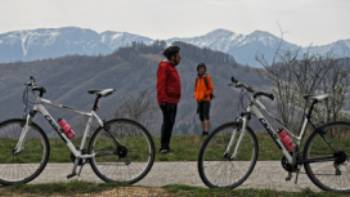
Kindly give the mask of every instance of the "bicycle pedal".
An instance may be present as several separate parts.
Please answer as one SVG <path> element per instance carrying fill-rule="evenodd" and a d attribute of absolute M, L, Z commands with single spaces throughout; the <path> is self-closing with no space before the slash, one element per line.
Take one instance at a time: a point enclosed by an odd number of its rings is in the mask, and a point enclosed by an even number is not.
<path fill-rule="evenodd" d="M 288 173 L 288 175 L 285 179 L 285 181 L 290 181 L 292 178 L 292 173 Z"/>
<path fill-rule="evenodd" d="M 74 173 L 67 175 L 67 177 L 65 178 L 69 179 L 73 178 L 73 177 L 78 175 L 75 173 Z"/>

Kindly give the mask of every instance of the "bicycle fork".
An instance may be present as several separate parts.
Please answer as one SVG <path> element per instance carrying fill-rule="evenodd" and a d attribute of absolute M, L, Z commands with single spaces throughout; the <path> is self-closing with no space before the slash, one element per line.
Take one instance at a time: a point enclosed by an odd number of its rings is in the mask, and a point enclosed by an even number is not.
<path fill-rule="evenodd" d="M 231 135 L 229 143 L 223 155 L 229 159 L 234 159 L 237 155 L 239 147 L 246 132 L 247 122 L 247 116 L 243 116 L 245 117 L 241 118 L 241 123 L 242 127 L 241 128 L 241 132 L 238 137 L 236 144 L 235 143 L 235 139 L 237 134 L 237 130 L 233 130 Z M 233 152 L 231 155 L 229 155 L 231 151 L 232 147 L 235 144 Z"/>
<path fill-rule="evenodd" d="M 26 119 L 22 129 L 17 143 L 14 149 L 13 150 L 13 154 L 15 155 L 19 153 L 23 150 L 23 143 L 27 133 L 28 133 L 29 127 L 29 125 L 31 121 L 31 116 L 29 113 L 26 117 Z"/>

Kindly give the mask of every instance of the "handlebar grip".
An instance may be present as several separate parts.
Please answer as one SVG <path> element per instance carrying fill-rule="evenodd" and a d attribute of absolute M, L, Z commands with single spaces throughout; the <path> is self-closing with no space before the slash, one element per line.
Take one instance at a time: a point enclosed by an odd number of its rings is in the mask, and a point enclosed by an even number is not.
<path fill-rule="evenodd" d="M 238 80 L 233 76 L 232 75 L 231 80 L 233 83 L 238 83 Z"/>
<path fill-rule="evenodd" d="M 35 83 L 36 81 L 35 77 L 34 76 L 30 76 L 30 80 Z"/>
<path fill-rule="evenodd" d="M 30 75 L 29 80 L 25 85 L 30 86 L 35 86 L 36 85 L 36 81 L 35 77 L 31 76 Z"/>

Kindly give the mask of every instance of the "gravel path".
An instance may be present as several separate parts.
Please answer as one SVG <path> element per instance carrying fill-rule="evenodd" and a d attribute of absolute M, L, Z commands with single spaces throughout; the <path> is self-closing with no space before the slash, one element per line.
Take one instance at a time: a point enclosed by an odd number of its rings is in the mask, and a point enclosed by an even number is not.
<path fill-rule="evenodd" d="M 282 191 L 299 191 L 308 188 L 314 191 L 319 191 L 310 181 L 305 174 L 300 173 L 298 184 L 294 184 L 294 180 L 289 182 L 285 181 L 287 174 L 281 167 L 280 162 L 274 161 L 259 161 L 256 166 L 254 171 L 245 183 L 239 188 L 249 188 L 270 189 Z M 145 178 L 135 185 L 150 186 L 163 186 L 171 184 L 181 184 L 204 187 L 204 185 L 200 179 L 197 170 L 196 162 L 156 162 L 151 171 Z M 31 183 L 39 183 L 58 182 L 67 181 L 66 177 L 70 172 L 73 164 L 66 164 L 49 163 L 43 173 Z M 76 177 L 70 180 L 81 180 L 95 182 L 102 182 L 93 172 L 90 166 L 86 165 L 82 172 L 81 177 Z"/>

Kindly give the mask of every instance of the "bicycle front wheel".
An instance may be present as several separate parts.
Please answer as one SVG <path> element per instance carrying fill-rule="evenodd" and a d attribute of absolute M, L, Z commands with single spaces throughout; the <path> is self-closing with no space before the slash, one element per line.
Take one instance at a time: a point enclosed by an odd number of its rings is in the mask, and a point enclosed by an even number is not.
<path fill-rule="evenodd" d="M 199 174 L 203 182 L 209 187 L 220 187 L 235 188 L 241 184 L 249 177 L 255 166 L 258 155 L 258 145 L 256 137 L 252 130 L 248 127 L 247 127 L 235 156 L 234 151 L 235 148 L 241 133 L 241 125 L 238 123 L 227 123 L 214 130 L 203 143 L 200 150 L 198 162 L 198 166 Z"/>
<path fill-rule="evenodd" d="M 322 189 L 327 191 L 346 192 L 350 192 L 350 164 L 349 160 L 350 154 L 350 123 L 344 122 L 333 122 L 316 129 L 310 136 L 306 142 L 304 150 L 304 154 L 305 164 L 304 163 L 305 170 L 312 182 Z"/>
<path fill-rule="evenodd" d="M 90 153 L 95 154 L 95 156 L 91 161 L 92 170 L 103 180 L 107 182 L 115 182 L 123 184 L 132 184 L 142 179 L 150 170 L 153 164 L 155 157 L 155 150 L 154 143 L 150 134 L 142 125 L 134 121 L 126 119 L 117 119 L 106 122 L 104 130 L 103 128 L 98 129 L 92 136 L 89 147 Z"/>
<path fill-rule="evenodd" d="M 38 176 L 43 170 L 48 162 L 49 154 L 49 145 L 48 140 L 41 128 L 34 123 L 29 124 L 25 133 L 23 130 L 26 120 L 22 119 L 12 119 L 0 123 L 0 183 L 4 185 L 21 184 L 29 182 Z M 18 147 L 18 142 L 22 140 L 22 146 Z"/>

